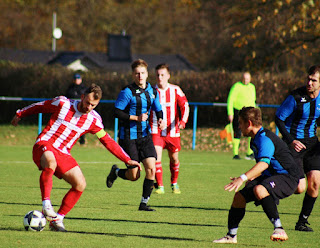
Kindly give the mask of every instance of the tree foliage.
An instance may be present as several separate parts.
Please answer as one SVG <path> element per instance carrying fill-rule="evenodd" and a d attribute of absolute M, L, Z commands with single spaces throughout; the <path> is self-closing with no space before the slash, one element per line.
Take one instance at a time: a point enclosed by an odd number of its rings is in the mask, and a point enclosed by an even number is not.
<path fill-rule="evenodd" d="M 298 70 L 303 70 L 319 59 L 320 15 L 320 5 L 319 0 L 208 0 L 134 0 L 42 0 L 1 0 L 0 5 L 2 12 L 0 16 L 0 46 L 21 49 L 51 50 L 52 37 L 52 15 L 55 10 L 57 14 L 57 26 L 63 30 L 63 37 L 57 41 L 57 50 L 88 51 L 107 52 L 107 34 L 120 34 L 124 29 L 132 38 L 132 53 L 162 54 L 182 54 L 198 67 L 204 70 L 216 68 L 225 68 L 231 70 L 269 70 L 273 71 Z"/>

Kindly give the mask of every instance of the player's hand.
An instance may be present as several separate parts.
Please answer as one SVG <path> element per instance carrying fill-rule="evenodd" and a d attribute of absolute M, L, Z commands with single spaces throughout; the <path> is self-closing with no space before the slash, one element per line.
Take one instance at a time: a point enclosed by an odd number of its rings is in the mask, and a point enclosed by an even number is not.
<path fill-rule="evenodd" d="M 290 145 L 291 147 L 295 149 L 295 151 L 299 152 L 303 150 L 304 149 L 306 149 L 306 146 L 301 142 L 297 140 L 294 140 Z"/>
<path fill-rule="evenodd" d="M 159 119 L 158 121 L 158 125 L 160 129 L 160 130 L 164 130 L 166 127 L 166 123 L 162 120 L 164 119 Z"/>
<path fill-rule="evenodd" d="M 13 126 L 17 126 L 19 121 L 22 119 L 16 116 L 18 115 L 15 115 L 11 122 L 11 123 Z"/>
<path fill-rule="evenodd" d="M 146 113 L 148 112 L 144 113 L 138 116 L 138 120 L 136 121 L 140 122 L 147 121 L 148 117 L 148 113 Z"/>
<path fill-rule="evenodd" d="M 186 125 L 187 124 L 183 121 L 180 121 L 179 124 L 179 129 L 184 129 Z"/>
<path fill-rule="evenodd" d="M 134 160 L 129 160 L 127 163 L 127 165 L 134 167 L 138 167 L 141 172 L 142 169 L 140 163 Z"/>
<path fill-rule="evenodd" d="M 243 180 L 239 177 L 235 178 L 236 177 L 231 178 L 229 178 L 233 181 L 231 182 L 224 187 L 224 189 L 229 191 L 230 193 L 232 190 L 236 190 L 234 191 L 237 192 L 243 183 Z"/>
<path fill-rule="evenodd" d="M 232 115 L 228 115 L 228 119 L 231 124 L 233 121 L 234 116 Z"/>

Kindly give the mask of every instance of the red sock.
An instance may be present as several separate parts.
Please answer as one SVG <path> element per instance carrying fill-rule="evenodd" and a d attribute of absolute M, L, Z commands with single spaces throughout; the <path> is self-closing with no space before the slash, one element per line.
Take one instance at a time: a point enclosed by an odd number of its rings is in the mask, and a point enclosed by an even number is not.
<path fill-rule="evenodd" d="M 45 200 L 50 200 L 50 196 L 52 188 L 52 181 L 53 183 L 52 177 L 54 173 L 54 171 L 50 168 L 44 168 L 40 176 L 39 183 L 40 181 L 40 186 L 42 201 Z"/>
<path fill-rule="evenodd" d="M 161 162 L 156 162 L 156 171 L 155 175 L 156 181 L 158 185 L 159 186 L 163 186 L 163 171 Z"/>
<path fill-rule="evenodd" d="M 170 163 L 171 179 L 171 184 L 173 184 L 177 183 L 179 173 L 179 169 L 180 163 L 179 161 L 177 164 Z"/>
<path fill-rule="evenodd" d="M 73 188 L 71 188 L 65 196 L 62 201 L 62 203 L 59 210 L 58 209 L 58 214 L 65 216 L 74 206 L 77 202 L 81 196 L 83 192 L 81 192 Z"/>

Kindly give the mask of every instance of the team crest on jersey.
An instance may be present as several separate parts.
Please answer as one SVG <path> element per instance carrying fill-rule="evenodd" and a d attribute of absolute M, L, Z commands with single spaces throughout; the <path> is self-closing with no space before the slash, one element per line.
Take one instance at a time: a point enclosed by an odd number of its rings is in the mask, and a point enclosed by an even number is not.
<path fill-rule="evenodd" d="M 154 93 L 153 95 L 152 93 L 151 98 L 154 99 L 155 97 Z"/>
<path fill-rule="evenodd" d="M 138 94 L 142 92 L 138 89 L 136 89 L 136 93 Z"/>
<path fill-rule="evenodd" d="M 302 97 L 301 100 L 301 102 L 306 102 L 306 98 L 304 97 Z"/>

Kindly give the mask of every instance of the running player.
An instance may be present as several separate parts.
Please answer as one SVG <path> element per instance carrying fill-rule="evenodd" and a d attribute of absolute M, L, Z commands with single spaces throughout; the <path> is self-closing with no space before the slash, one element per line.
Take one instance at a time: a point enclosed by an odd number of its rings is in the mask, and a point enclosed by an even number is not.
<path fill-rule="evenodd" d="M 306 85 L 293 91 L 285 100 L 278 109 L 276 115 L 276 123 L 284 140 L 288 145 L 295 159 L 300 166 L 301 172 L 301 177 L 298 188 L 296 193 L 303 193 L 306 187 L 306 180 L 304 174 L 305 173 L 308 181 L 308 185 L 303 202 L 303 204 L 295 230 L 310 232 L 314 230 L 309 226 L 308 219 L 311 213 L 319 192 L 320 180 L 320 144 L 316 135 L 317 125 L 316 121 L 320 116 L 320 98 L 319 94 L 320 90 L 320 65 L 316 65 L 309 68 Z"/>
<path fill-rule="evenodd" d="M 158 64 L 155 69 L 156 70 L 157 82 L 156 88 L 159 94 L 160 102 L 162 106 L 163 116 L 163 120 L 165 123 L 166 128 L 163 130 L 159 130 L 157 122 L 156 113 L 153 111 L 150 118 L 151 130 L 152 137 L 157 154 L 156 167 L 156 173 L 155 175 L 157 187 L 154 193 L 160 194 L 164 194 L 163 176 L 163 172 L 161 160 L 163 149 L 167 149 L 170 162 L 171 184 L 172 192 L 179 195 L 181 192 L 178 183 L 177 183 L 179 172 L 180 163 L 178 155 L 181 149 L 180 140 L 180 129 L 184 129 L 189 117 L 189 105 L 185 95 L 179 86 L 171 84 L 167 81 L 170 79 L 170 69 L 168 64 Z M 180 121 L 178 108 L 180 109 L 181 115 L 181 119 Z"/>
<path fill-rule="evenodd" d="M 125 87 L 119 94 L 115 104 L 115 115 L 120 119 L 119 139 L 119 143 L 128 154 L 137 161 L 142 162 L 146 173 L 143 185 L 143 189 L 142 198 L 139 207 L 139 211 L 155 211 L 147 205 L 154 186 L 156 153 L 150 133 L 149 116 L 151 109 L 155 111 L 160 129 L 164 129 L 163 115 L 157 91 L 147 81 L 148 73 L 147 69 L 148 65 L 144 60 L 138 59 L 131 64 L 134 83 L 131 84 Z M 111 187 L 118 176 L 125 180 L 135 181 L 139 179 L 140 173 L 138 167 L 133 167 L 127 164 L 127 169 L 119 169 L 117 165 L 114 165 L 111 169 L 106 181 L 107 187 Z"/>
<path fill-rule="evenodd" d="M 21 118 L 32 114 L 45 113 L 50 113 L 51 117 L 48 123 L 44 129 L 39 135 L 33 148 L 33 159 L 35 163 L 41 171 L 40 180 L 40 186 L 43 205 L 43 213 L 50 222 L 50 230 L 66 232 L 63 222 L 64 217 L 74 206 L 79 199 L 86 186 L 85 178 L 76 160 L 71 156 L 70 151 L 81 135 L 88 133 L 96 134 L 102 144 L 114 155 L 122 161 L 132 166 L 139 166 L 138 162 L 132 160 L 112 138 L 105 132 L 100 115 L 94 109 L 98 104 L 102 96 L 102 92 L 99 86 L 92 84 L 81 97 L 81 101 L 71 100 L 65 97 L 57 97 L 53 99 L 33 104 L 17 111 L 11 123 L 16 127 Z M 50 198 L 53 182 L 52 177 L 54 174 L 58 179 L 63 179 L 72 186 L 63 199 L 60 208 L 57 213 L 53 209 Z"/>
<path fill-rule="evenodd" d="M 239 126 L 244 136 L 251 136 L 251 148 L 254 152 L 256 163 L 250 170 L 238 177 L 231 178 L 232 182 L 226 185 L 224 189 L 230 191 L 235 190 L 236 193 L 228 216 L 228 232 L 226 236 L 220 239 L 212 241 L 215 243 L 237 243 L 237 234 L 239 223 L 244 218 L 246 204 L 255 200 L 256 205 L 261 205 L 268 218 L 274 226 L 274 230 L 270 238 L 274 241 L 280 240 L 284 241 L 289 238 L 282 226 L 277 208 L 278 200 L 289 196 L 294 193 L 298 185 L 299 179 L 299 168 L 289 150 L 287 144 L 272 132 L 262 127 L 262 122 L 261 113 L 259 109 L 252 107 L 244 107 L 239 113 Z M 243 189 L 237 192 L 241 186 L 247 179 L 248 182 Z"/>

